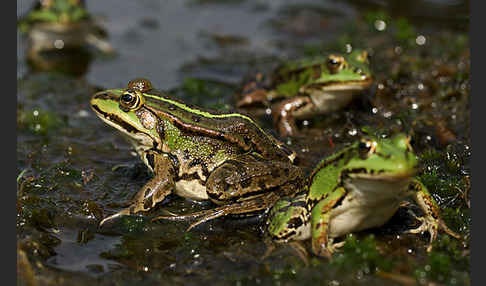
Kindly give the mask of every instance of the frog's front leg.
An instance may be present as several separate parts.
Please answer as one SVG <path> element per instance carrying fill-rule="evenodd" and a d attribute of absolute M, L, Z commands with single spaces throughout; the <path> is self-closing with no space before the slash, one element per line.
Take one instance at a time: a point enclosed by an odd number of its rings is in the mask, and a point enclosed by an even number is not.
<path fill-rule="evenodd" d="M 329 228 L 332 208 L 345 196 L 346 192 L 345 188 L 340 187 L 329 193 L 328 196 L 315 205 L 311 212 L 311 223 L 312 245 L 312 250 L 314 254 L 330 258 L 335 249 L 339 245 L 334 245 L 329 237 Z"/>
<path fill-rule="evenodd" d="M 281 136 L 294 136 L 299 133 L 296 124 L 296 117 L 300 115 L 311 114 L 317 112 L 317 109 L 314 103 L 310 97 L 305 95 L 302 95 L 283 100 L 277 105 L 272 113 L 273 115 L 273 119 L 277 126 L 278 131 Z"/>
<path fill-rule="evenodd" d="M 436 202 L 430 194 L 424 184 L 417 179 L 413 179 L 409 186 L 409 191 L 411 191 L 413 197 L 416 202 L 420 207 L 425 214 L 423 218 L 416 218 L 423 222 L 418 228 L 407 231 L 407 233 L 420 233 L 426 231 L 428 231 L 430 235 L 430 240 L 427 249 L 429 253 L 432 249 L 432 245 L 433 241 L 437 238 L 438 230 L 439 228 L 443 230 L 450 235 L 457 239 L 461 239 L 461 236 L 450 229 L 447 226 L 440 216 L 440 209 Z"/>
<path fill-rule="evenodd" d="M 143 186 L 141 190 L 136 194 L 131 203 L 130 206 L 102 220 L 99 225 L 101 226 L 108 221 L 121 216 L 134 214 L 141 211 L 147 211 L 154 207 L 158 203 L 165 199 L 165 197 L 171 193 L 174 188 L 174 180 L 176 173 L 175 167 L 168 154 L 160 154 L 150 150 L 143 153 L 145 158 L 144 158 L 150 166 L 154 174 L 153 178 Z"/>
<path fill-rule="evenodd" d="M 237 108 L 258 104 L 262 104 L 266 106 L 270 105 L 269 97 L 270 95 L 268 89 L 269 82 L 265 78 L 263 74 L 257 73 L 254 78 L 245 83 L 242 88 L 240 94 L 240 98 L 236 104 Z"/>

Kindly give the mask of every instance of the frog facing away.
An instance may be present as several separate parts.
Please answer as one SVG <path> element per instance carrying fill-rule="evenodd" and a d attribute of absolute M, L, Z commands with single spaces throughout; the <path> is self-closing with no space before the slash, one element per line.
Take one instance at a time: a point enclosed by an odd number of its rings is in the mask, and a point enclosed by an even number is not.
<path fill-rule="evenodd" d="M 100 225 L 116 217 L 150 210 L 172 193 L 195 200 L 210 200 L 220 206 L 211 210 L 192 215 L 175 217 L 173 219 L 202 217 L 194 226 L 205 221 L 229 214 L 248 214 L 269 208 L 282 196 L 291 196 L 301 189 L 303 181 L 303 171 L 292 163 L 296 155 L 283 144 L 262 130 L 251 118 L 239 113 L 221 113 L 201 109 L 176 100 L 153 88 L 151 82 L 145 79 L 137 79 L 130 81 L 127 88 L 104 90 L 93 95 L 90 103 L 93 110 L 103 121 L 119 130 L 126 135 L 145 164 L 155 175 L 135 196 L 130 206 L 102 220 Z"/>
<path fill-rule="evenodd" d="M 426 231 L 430 233 L 430 243 L 427 250 L 431 251 L 431 243 L 436 239 L 439 228 L 455 238 L 461 237 L 448 228 L 441 218 L 438 205 L 421 182 L 414 178 L 418 161 L 409 143 L 409 138 L 402 133 L 390 138 L 365 138 L 322 160 L 315 168 L 308 179 L 307 190 L 293 198 L 282 198 L 271 208 L 267 222 L 268 233 L 274 241 L 283 242 L 311 239 L 313 254 L 329 257 L 343 242 L 334 244 L 333 240 L 349 233 L 375 227 L 380 227 L 388 221 L 407 197 L 411 196 L 424 212 L 424 218 L 417 218 L 423 222 L 419 227 L 407 232 L 416 233 Z"/>

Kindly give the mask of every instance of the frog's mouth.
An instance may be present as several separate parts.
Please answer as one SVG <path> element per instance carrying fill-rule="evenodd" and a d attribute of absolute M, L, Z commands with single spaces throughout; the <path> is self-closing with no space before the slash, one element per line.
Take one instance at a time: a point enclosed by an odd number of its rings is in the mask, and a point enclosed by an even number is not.
<path fill-rule="evenodd" d="M 397 181 L 405 179 L 410 178 L 416 175 L 419 169 L 411 167 L 413 168 L 404 168 L 399 171 L 391 172 L 383 170 L 373 171 L 375 170 L 369 170 L 364 168 L 360 168 L 346 171 L 344 175 L 347 177 L 354 179 L 380 180 L 381 181 Z"/>
<path fill-rule="evenodd" d="M 325 91 L 358 91 L 363 90 L 369 88 L 373 81 L 372 77 L 367 77 L 366 79 L 360 80 L 342 82 L 336 81 L 332 81 L 321 84 L 315 84 L 317 89 L 318 88 Z M 313 86 L 312 84 L 311 87 Z"/>
<path fill-rule="evenodd" d="M 346 173 L 346 176 L 353 179 L 361 179 L 381 181 L 389 181 L 389 182 L 405 180 L 409 179 L 418 173 L 418 169 L 408 169 L 410 170 L 405 170 L 401 172 L 388 172 L 382 171 L 372 172 L 368 172 L 350 171 Z"/>
<path fill-rule="evenodd" d="M 100 119 L 104 121 L 104 122 L 120 131 L 131 139 L 130 141 L 135 145 L 141 145 L 143 146 L 152 147 L 154 141 L 152 137 L 148 134 L 144 133 L 128 123 L 120 119 L 114 114 L 112 114 L 102 111 L 96 104 L 90 105 Z"/>

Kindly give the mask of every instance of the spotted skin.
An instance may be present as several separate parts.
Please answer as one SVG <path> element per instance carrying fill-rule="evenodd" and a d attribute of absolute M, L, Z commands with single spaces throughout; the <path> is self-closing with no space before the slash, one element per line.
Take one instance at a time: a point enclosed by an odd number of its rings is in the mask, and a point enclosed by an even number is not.
<path fill-rule="evenodd" d="M 251 213 L 269 208 L 281 196 L 291 196 L 301 189 L 304 175 L 301 169 L 293 164 L 295 153 L 260 127 L 247 115 L 236 113 L 226 113 L 207 110 L 178 101 L 153 88 L 149 80 L 143 79 L 135 79 L 124 89 L 111 89 L 93 94 L 91 101 L 91 107 L 102 120 L 127 135 L 135 149 L 154 176 L 135 196 L 131 205 L 115 214 L 102 220 L 101 225 L 117 217 L 149 211 L 171 193 L 195 200 L 210 200 L 219 205 L 217 215 L 209 210 L 203 217 L 204 221 L 221 215 Z M 277 195 L 267 195 L 273 192 Z"/>
<path fill-rule="evenodd" d="M 440 215 L 440 208 L 423 184 L 413 177 L 416 172 L 417 160 L 410 146 L 410 138 L 403 134 L 398 134 L 393 137 L 384 139 L 372 138 L 364 138 L 356 142 L 319 162 L 311 173 L 306 184 L 303 188 L 304 193 L 289 199 L 281 198 L 270 211 L 267 223 L 268 234 L 275 242 L 287 242 L 298 240 L 312 239 L 312 251 L 315 255 L 329 257 L 343 243 L 334 243 L 334 239 L 341 237 L 349 233 L 381 226 L 388 221 L 408 197 L 412 197 L 424 213 L 424 217 L 416 218 L 423 223 L 418 227 L 407 232 L 412 233 L 428 232 L 430 236 L 427 252 L 432 249 L 432 243 L 437 237 L 438 231 L 441 230 L 458 239 L 462 238 L 446 226 Z M 305 206 L 293 207 L 296 203 L 301 204 L 305 199 Z M 299 230 L 295 226 L 297 218 Z"/>

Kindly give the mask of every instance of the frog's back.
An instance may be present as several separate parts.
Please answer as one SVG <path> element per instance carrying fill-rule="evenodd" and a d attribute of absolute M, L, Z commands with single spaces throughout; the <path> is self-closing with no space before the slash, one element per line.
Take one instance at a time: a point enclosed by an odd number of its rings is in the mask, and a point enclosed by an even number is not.
<path fill-rule="evenodd" d="M 145 104 L 155 112 L 161 118 L 165 118 L 168 120 L 182 132 L 204 134 L 206 136 L 227 141 L 240 147 L 245 152 L 254 151 L 267 158 L 284 160 L 288 160 L 291 156 L 292 152 L 272 136 L 268 134 L 249 117 L 243 114 L 237 113 L 215 111 L 194 106 L 172 98 L 163 93 L 156 91 L 152 91 L 145 94 Z"/>

